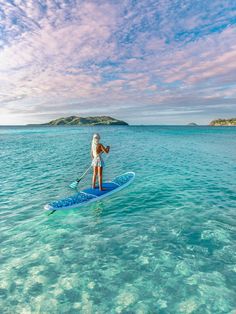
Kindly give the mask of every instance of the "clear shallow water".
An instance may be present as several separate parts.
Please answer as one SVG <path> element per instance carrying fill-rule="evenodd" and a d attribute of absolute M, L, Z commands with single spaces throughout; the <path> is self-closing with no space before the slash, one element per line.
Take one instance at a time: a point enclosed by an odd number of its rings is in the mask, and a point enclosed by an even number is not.
<path fill-rule="evenodd" d="M 233 313 L 236 309 L 236 221 L 236 128 L 188 127 L 151 127 L 43 128 L 0 128 L 0 216 L 1 261 L 0 278 L 1 313 L 7 313 L 200 313 Z M 46 202 L 72 194 L 67 185 L 88 167 L 89 146 L 91 135 L 96 131 L 101 133 L 104 144 L 111 144 L 111 153 L 106 162 L 105 177 L 109 179 L 126 171 L 136 171 L 136 179 L 130 187 L 99 203 L 65 212 L 58 212 L 48 217 L 42 208 Z M 81 188 L 89 184 L 91 175 L 81 183 Z"/>

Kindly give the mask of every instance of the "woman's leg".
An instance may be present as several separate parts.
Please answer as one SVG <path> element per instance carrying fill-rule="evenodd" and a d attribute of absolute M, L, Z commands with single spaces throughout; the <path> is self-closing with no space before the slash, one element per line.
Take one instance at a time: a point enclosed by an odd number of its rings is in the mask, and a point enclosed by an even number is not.
<path fill-rule="evenodd" d="M 99 188 L 101 191 L 105 189 L 102 188 L 102 177 L 103 167 L 98 167 L 98 171 L 99 181 Z"/>
<path fill-rule="evenodd" d="M 99 167 L 95 166 L 93 168 L 93 173 L 92 184 L 92 188 L 96 189 L 95 188 L 97 175 L 98 173 L 98 168 Z"/>

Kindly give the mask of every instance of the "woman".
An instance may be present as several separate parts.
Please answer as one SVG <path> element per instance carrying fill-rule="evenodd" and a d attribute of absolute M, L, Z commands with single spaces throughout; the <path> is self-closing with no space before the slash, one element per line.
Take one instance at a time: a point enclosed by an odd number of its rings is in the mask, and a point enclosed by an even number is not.
<path fill-rule="evenodd" d="M 99 190 L 101 191 L 105 190 L 102 186 L 102 174 L 104 165 L 105 165 L 103 160 L 101 156 L 102 153 L 104 153 L 108 154 L 110 149 L 110 146 L 105 147 L 99 142 L 100 140 L 100 135 L 97 133 L 96 132 L 93 136 L 91 148 L 91 154 L 93 170 L 92 187 L 93 188 L 95 189 L 96 182 L 97 176 L 98 174 L 99 182 Z"/>

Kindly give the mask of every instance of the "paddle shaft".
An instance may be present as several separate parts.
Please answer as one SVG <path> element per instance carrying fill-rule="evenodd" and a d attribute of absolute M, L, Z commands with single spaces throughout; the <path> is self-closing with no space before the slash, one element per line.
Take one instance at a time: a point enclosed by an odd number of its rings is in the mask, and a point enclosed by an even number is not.
<path fill-rule="evenodd" d="M 79 179 L 77 179 L 78 184 L 85 176 L 92 166 L 90 165 Z"/>

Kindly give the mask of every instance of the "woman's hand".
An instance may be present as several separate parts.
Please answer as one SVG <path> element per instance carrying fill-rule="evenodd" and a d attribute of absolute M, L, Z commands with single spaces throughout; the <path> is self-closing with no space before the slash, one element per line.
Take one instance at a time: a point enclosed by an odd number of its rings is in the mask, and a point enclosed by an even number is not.
<path fill-rule="evenodd" d="M 109 154 L 110 146 L 108 146 L 104 147 L 101 143 L 101 150 L 105 153 L 107 154 L 108 152 Z"/>

